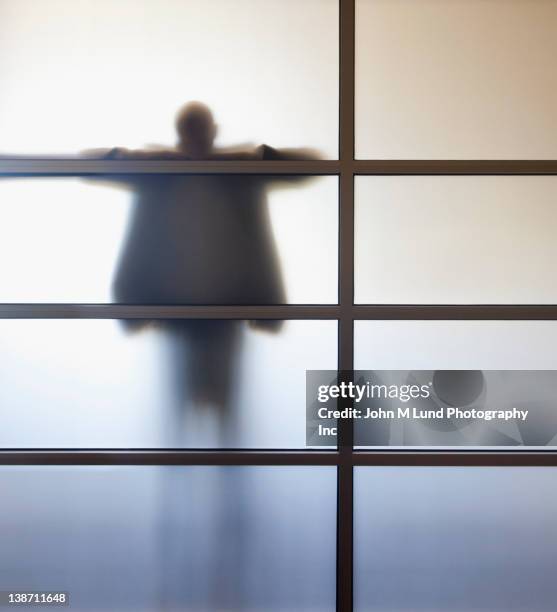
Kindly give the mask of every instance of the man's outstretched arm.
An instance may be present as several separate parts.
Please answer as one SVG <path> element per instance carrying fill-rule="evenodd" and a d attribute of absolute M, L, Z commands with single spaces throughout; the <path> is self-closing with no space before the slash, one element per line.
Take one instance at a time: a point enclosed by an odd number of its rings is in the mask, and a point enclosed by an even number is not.
<path fill-rule="evenodd" d="M 289 161 L 300 161 L 317 160 L 321 158 L 319 151 L 309 148 L 287 148 L 277 149 L 268 145 L 261 145 L 256 149 L 259 159 L 266 160 Z"/>
<path fill-rule="evenodd" d="M 177 151 L 170 149 L 159 148 L 145 149 L 129 149 L 121 147 L 112 147 L 114 148 L 92 149 L 83 151 L 80 156 L 86 159 L 99 159 L 106 160 L 110 159 L 123 160 L 169 160 L 184 159 L 184 156 Z"/>
<path fill-rule="evenodd" d="M 321 159 L 321 155 L 318 150 L 307 148 L 285 148 L 277 149 L 264 144 L 256 148 L 257 159 L 265 160 L 284 161 L 308 161 Z M 273 189 L 284 188 L 288 188 L 291 183 L 296 183 L 307 182 L 315 178 L 315 176 L 306 174 L 291 174 L 287 175 L 276 175 L 272 176 Z"/>
<path fill-rule="evenodd" d="M 179 157 L 176 151 L 161 148 L 143 149 L 129 149 L 121 147 L 93 149 L 82 151 L 79 157 L 82 159 L 95 160 L 129 160 L 158 161 L 183 159 L 183 156 Z M 98 184 L 113 185 L 129 187 L 137 184 L 138 180 L 142 175 L 140 174 L 127 174 L 109 174 L 87 175 L 83 177 L 84 180 L 94 182 Z"/>

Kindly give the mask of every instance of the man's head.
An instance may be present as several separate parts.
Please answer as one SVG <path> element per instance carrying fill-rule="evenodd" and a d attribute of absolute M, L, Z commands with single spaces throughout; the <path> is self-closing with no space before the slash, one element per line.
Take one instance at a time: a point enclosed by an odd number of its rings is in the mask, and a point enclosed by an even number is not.
<path fill-rule="evenodd" d="M 179 147 L 189 155 L 194 158 L 205 158 L 211 153 L 216 135 L 217 131 L 217 127 L 214 121 L 213 116 L 209 108 L 201 102 L 189 102 L 179 110 L 176 119 L 176 128 L 179 139 Z"/>

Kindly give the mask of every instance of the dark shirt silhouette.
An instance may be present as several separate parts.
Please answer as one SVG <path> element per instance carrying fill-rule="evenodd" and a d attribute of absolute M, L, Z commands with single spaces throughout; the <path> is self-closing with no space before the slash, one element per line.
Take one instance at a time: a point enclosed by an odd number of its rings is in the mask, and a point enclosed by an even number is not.
<path fill-rule="evenodd" d="M 126 181 L 135 192 L 135 205 L 113 285 L 114 299 L 121 303 L 164 304 L 279 304 L 285 302 L 285 292 L 265 202 L 266 179 L 257 176 L 195 175 L 168 175 L 127 177 Z"/>

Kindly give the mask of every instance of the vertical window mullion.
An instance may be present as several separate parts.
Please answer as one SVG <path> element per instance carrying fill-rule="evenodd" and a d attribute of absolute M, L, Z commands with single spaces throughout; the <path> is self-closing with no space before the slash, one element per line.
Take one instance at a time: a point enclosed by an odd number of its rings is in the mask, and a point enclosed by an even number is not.
<path fill-rule="evenodd" d="M 339 302 L 340 306 L 338 367 L 342 372 L 353 368 L 354 235 L 354 123 L 355 27 L 355 0 L 339 0 L 340 18 L 340 71 L 339 130 L 340 190 L 339 248 Z M 340 420 L 338 429 L 339 465 L 337 469 L 338 485 L 337 512 L 337 612 L 351 612 L 353 608 L 353 428 L 351 420 Z"/>

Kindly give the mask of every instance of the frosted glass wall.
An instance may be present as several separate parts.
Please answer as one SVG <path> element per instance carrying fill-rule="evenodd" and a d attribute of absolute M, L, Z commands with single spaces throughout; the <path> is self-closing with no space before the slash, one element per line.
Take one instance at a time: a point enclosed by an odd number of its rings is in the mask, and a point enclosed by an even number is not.
<path fill-rule="evenodd" d="M 522 450 L 557 446 L 557 413 L 555 401 L 555 371 L 557 367 L 557 325 L 551 321 L 357 321 L 355 325 L 355 368 L 365 370 L 404 370 L 408 381 L 431 385 L 441 402 L 424 404 L 421 408 L 436 409 L 450 405 L 466 408 L 508 410 L 514 408 L 528 411 L 526 419 L 484 421 L 480 418 L 425 420 L 420 419 L 361 422 L 356 427 L 365 426 L 374 433 L 360 439 L 374 439 L 373 446 L 408 447 L 483 447 Z M 473 386 L 479 379 L 482 390 L 474 393 Z M 454 404 L 451 397 L 463 397 Z M 449 374 L 454 369 L 462 372 Z"/>
<path fill-rule="evenodd" d="M 338 231 L 338 181 L 336 177 L 277 177 L 153 175 L 149 176 L 111 175 L 87 181 L 79 178 L 24 178 L 0 180 L 0 302 L 21 302 L 210 304 L 337 303 Z"/>
<path fill-rule="evenodd" d="M 557 509 L 555 487 L 557 472 L 556 468 L 377 467 L 355 469 L 355 611 L 360 612 L 551 612 L 557 605 L 557 592 L 553 569 L 557 560 L 557 526 L 554 519 Z"/>
<path fill-rule="evenodd" d="M 0 153 L 70 153 L 93 147 L 122 146 L 173 145 L 175 141 L 174 116 L 179 107 L 191 100 L 200 100 L 211 108 L 219 127 L 218 146 L 232 146 L 248 142 L 279 147 L 313 146 L 324 157 L 335 158 L 338 154 L 338 3 L 334 0 L 249 0 L 200 2 L 196 0 L 40 0 L 0 0 Z"/>
<path fill-rule="evenodd" d="M 557 52 L 557 1 L 547 0 L 356 0 L 356 154 L 358 158 L 401 159 L 555 159 L 557 155 L 557 135 L 554 118 L 557 101 L 557 74 L 553 67 L 553 59 Z"/>
<path fill-rule="evenodd" d="M 280 612 L 287 610 L 334 612 L 335 608 L 335 567 L 336 481 L 334 468 L 190 467 L 1 467 L 0 474 L 2 501 L 0 509 L 0 588 L 69 591 L 70 609 L 80 611 L 143 611 L 193 610 L 197 612 L 261 610 Z"/>
<path fill-rule="evenodd" d="M 355 187 L 355 299 L 357 303 L 492 304 L 510 303 L 525 304 L 557 303 L 557 285 L 554 272 L 554 262 L 557 258 L 555 231 L 557 224 L 557 177 L 493 176 L 422 176 L 384 177 L 357 177 Z"/>
<path fill-rule="evenodd" d="M 337 365 L 337 324 L 333 321 L 195 321 L 35 320 L 0 320 L 0 447 L 98 447 L 102 448 L 195 447 L 303 448 L 305 444 L 305 369 L 335 369 Z"/>

